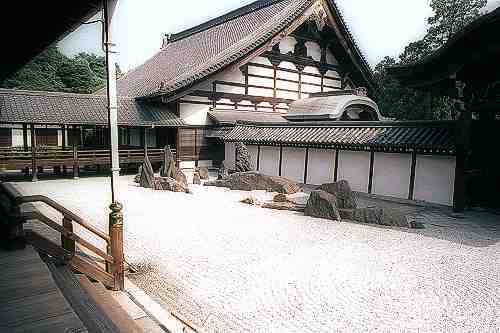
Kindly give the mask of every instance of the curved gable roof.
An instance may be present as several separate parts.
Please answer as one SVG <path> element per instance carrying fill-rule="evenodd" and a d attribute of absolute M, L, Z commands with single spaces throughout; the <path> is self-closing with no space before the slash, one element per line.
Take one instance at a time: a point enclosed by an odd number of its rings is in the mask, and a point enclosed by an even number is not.
<path fill-rule="evenodd" d="M 160 95 L 168 95 L 187 87 L 221 70 L 227 66 L 241 59 L 273 38 L 289 26 L 317 1 L 315 0 L 260 0 L 251 4 L 192 28 L 171 36 L 170 42 L 151 58 L 143 64 L 132 70 L 116 82 L 119 96 L 142 97 L 152 97 Z M 353 51 L 356 62 L 369 84 L 372 77 L 371 71 L 348 30 L 333 0 L 327 1 L 344 38 L 347 42 L 347 46 Z"/>

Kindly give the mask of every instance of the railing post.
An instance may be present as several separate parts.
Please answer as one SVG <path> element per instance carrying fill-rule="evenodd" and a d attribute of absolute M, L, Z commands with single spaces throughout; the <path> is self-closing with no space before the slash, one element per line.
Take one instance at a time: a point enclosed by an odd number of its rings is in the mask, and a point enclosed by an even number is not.
<path fill-rule="evenodd" d="M 110 253 L 113 258 L 112 270 L 112 274 L 114 278 L 114 290 L 124 290 L 124 264 L 123 241 L 123 221 L 122 204 L 115 202 L 110 205 L 111 212 L 109 215 Z"/>
<path fill-rule="evenodd" d="M 71 239 L 66 237 L 65 235 L 61 234 L 61 246 L 66 250 L 72 254 L 74 254 L 76 250 L 76 248 L 75 241 Z M 62 224 L 65 230 L 71 233 L 73 233 L 73 226 L 72 219 L 64 215 L 63 219 Z"/>
<path fill-rule="evenodd" d="M 73 177 L 74 179 L 78 179 L 79 177 L 79 169 L 78 156 L 78 152 L 77 147 L 75 144 L 73 147 Z"/>

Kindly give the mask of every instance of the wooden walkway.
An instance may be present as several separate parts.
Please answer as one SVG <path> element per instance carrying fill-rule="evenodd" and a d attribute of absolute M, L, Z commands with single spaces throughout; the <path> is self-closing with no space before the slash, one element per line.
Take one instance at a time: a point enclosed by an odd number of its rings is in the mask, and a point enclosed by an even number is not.
<path fill-rule="evenodd" d="M 0 251 L 0 332 L 16 333 L 21 332 L 48 332 L 52 333 L 63 332 L 87 332 L 85 326 L 73 310 L 57 286 L 47 266 L 42 260 L 39 255 L 29 244 L 24 250 L 10 251 Z"/>

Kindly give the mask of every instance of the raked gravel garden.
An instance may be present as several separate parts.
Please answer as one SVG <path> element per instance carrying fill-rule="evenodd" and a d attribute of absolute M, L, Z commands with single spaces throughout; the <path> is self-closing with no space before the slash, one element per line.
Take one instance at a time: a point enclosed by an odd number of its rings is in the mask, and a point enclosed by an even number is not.
<path fill-rule="evenodd" d="M 208 332 L 500 332 L 500 216 L 481 212 L 468 212 L 465 219 L 453 219 L 446 208 L 414 206 L 359 197 L 358 204 L 368 206 L 374 202 L 403 210 L 423 224 L 424 229 L 410 229 L 334 221 L 309 217 L 299 212 L 271 210 L 238 202 L 249 195 L 261 200 L 269 200 L 274 194 L 263 191 L 245 192 L 190 184 L 191 193 L 178 193 L 141 188 L 133 180 L 133 176 L 121 176 L 119 200 L 124 203 L 126 260 L 139 270 L 128 277 L 168 309 Z M 106 231 L 109 199 L 109 178 L 93 177 L 76 180 L 65 179 L 14 183 L 23 194 L 43 194 L 49 196 Z M 296 200 L 305 200 L 306 195 L 298 194 Z"/>

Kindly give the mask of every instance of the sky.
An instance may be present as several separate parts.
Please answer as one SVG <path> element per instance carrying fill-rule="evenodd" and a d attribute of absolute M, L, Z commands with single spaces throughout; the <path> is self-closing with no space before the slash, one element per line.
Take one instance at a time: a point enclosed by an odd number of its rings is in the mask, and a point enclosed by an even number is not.
<path fill-rule="evenodd" d="M 184 0 L 180 1 L 162 0 L 120 0 L 116 14 L 114 37 L 118 50 L 118 62 L 122 71 L 127 71 L 139 65 L 159 51 L 164 33 L 175 33 L 196 25 L 252 2 L 255 0 Z M 391 56 L 397 58 L 407 44 L 422 37 L 427 29 L 426 20 L 432 13 L 428 0 L 336 0 L 346 22 L 358 45 L 372 68 L 385 56 Z M 101 24 L 83 25 L 60 42 L 59 46 L 63 53 L 70 56 L 83 51 L 102 55 L 100 42 Z M 487 10 L 491 11 L 500 5 L 500 0 L 488 0 Z"/>

